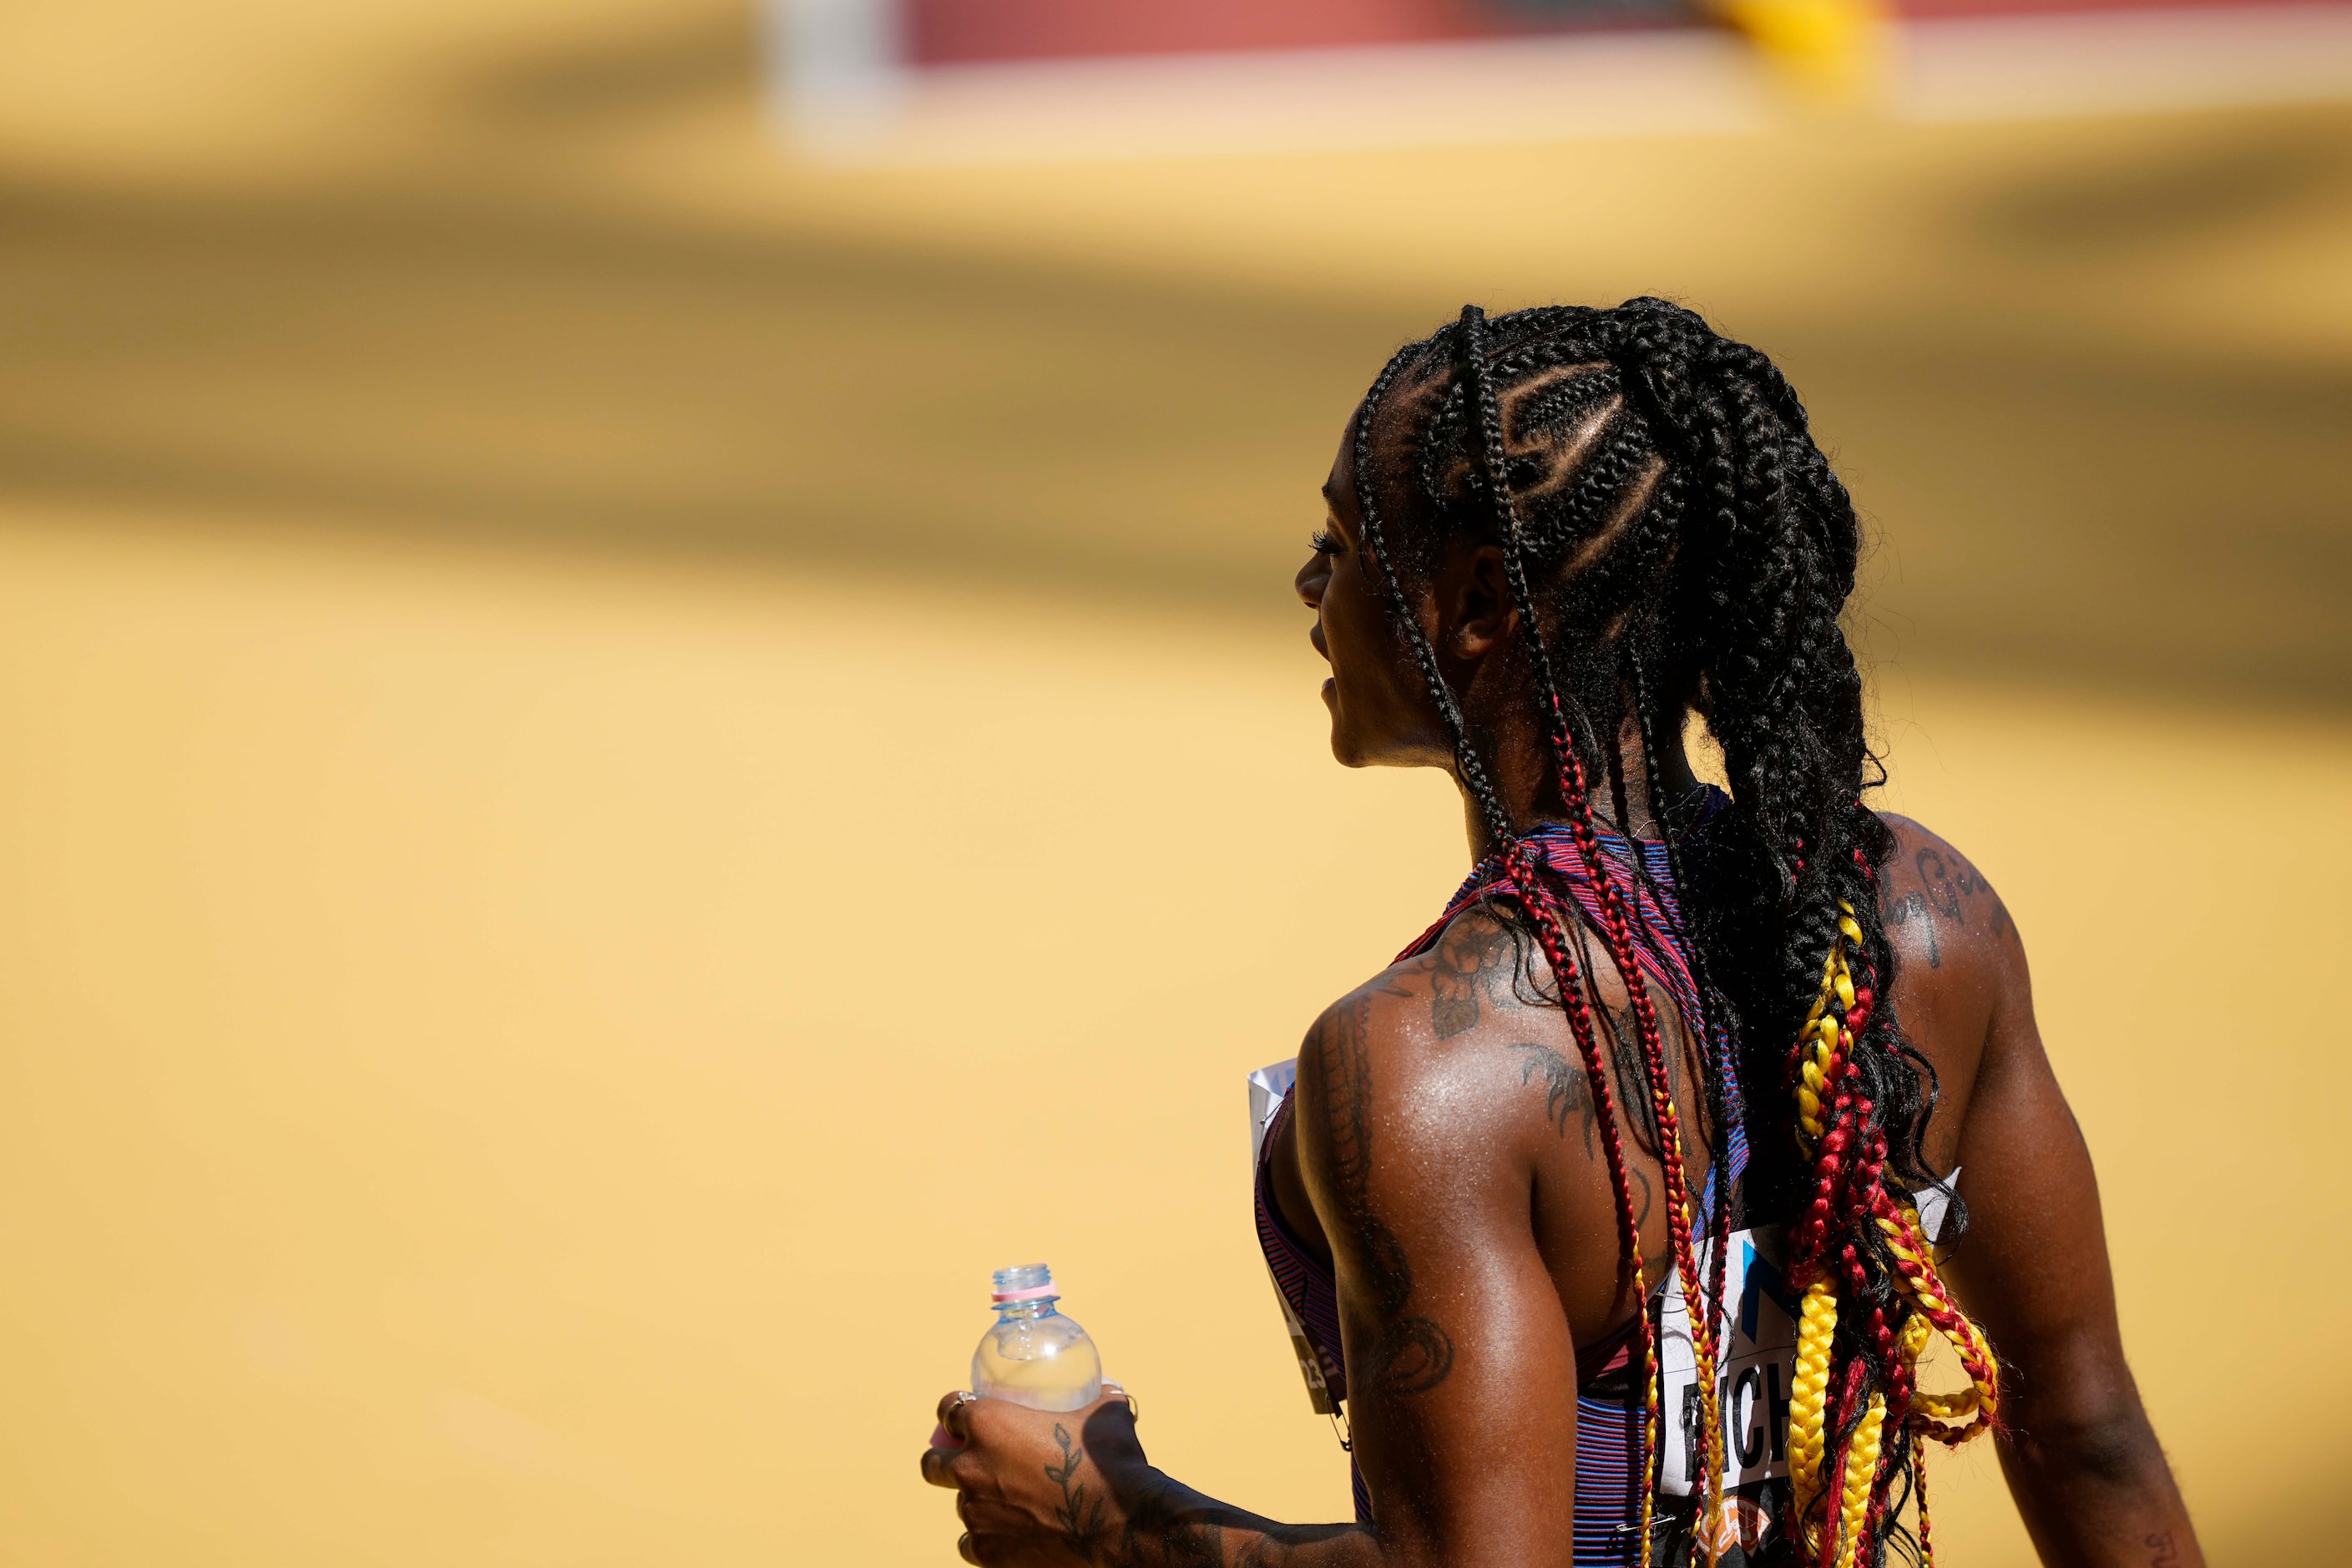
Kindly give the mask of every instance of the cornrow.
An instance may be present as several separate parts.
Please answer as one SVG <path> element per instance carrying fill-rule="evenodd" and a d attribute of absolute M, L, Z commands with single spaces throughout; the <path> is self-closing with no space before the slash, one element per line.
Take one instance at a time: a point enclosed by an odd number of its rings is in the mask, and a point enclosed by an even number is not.
<path fill-rule="evenodd" d="M 1503 895 L 1521 908 L 1555 976 L 1597 1104 L 1641 1330 L 1646 1383 L 1643 1476 L 1658 1458 L 1658 1356 L 1613 1090 L 1587 994 L 1596 961 L 1575 962 L 1585 926 L 1520 839 L 1405 590 L 1397 555 L 1430 561 L 1454 537 L 1498 543 L 1570 837 L 1598 897 L 1597 931 L 1626 986 L 1664 1178 L 1672 1268 L 1689 1304 L 1705 1456 L 1702 1541 L 1723 1540 L 1717 1336 L 1734 1194 L 1721 1179 L 1707 1220 L 1715 1268 L 1703 1281 L 1665 1038 L 1635 957 L 1628 910 L 1645 868 L 1637 844 L 1622 868 L 1601 851 L 1592 826 L 1589 765 L 1604 765 L 1618 826 L 1631 837 L 1633 810 L 1617 737 L 1630 706 L 1700 1003 L 1685 1023 L 1706 1076 L 1704 1118 L 1721 1134 L 1736 1084 L 1749 1108 L 1781 1107 L 1787 1133 L 1758 1141 L 1739 1203 L 1790 1224 L 1791 1281 L 1802 1290 L 1788 1447 L 1800 1550 L 1827 1568 L 1880 1568 L 1906 1494 L 1928 1550 L 1923 1442 L 1958 1442 L 1998 1419 L 1999 1366 L 1982 1335 L 1949 1300 L 1910 1194 L 1932 1184 L 1921 1147 L 1936 1089 L 1933 1070 L 1904 1037 L 1888 998 L 1895 962 L 1874 891 L 1894 837 L 1859 801 L 1875 766 L 1863 723 L 1861 678 L 1839 623 L 1861 542 L 1852 500 L 1814 442 L 1796 392 L 1766 357 L 1668 302 L 1643 298 L 1608 310 L 1556 306 L 1489 319 L 1475 308 L 1385 365 L 1359 412 L 1352 455 L 1366 544 L 1399 630 L 1451 733 L 1459 774 L 1500 855 Z M 1657 721 L 1699 709 L 1722 746 L 1732 801 L 1700 839 L 1680 843 L 1660 779 Z M 1953 1394 L 1920 1392 L 1916 1361 L 1937 1334 L 1957 1350 L 1969 1386 Z M 1376 460 L 1384 447 L 1402 464 L 1405 533 L 1391 538 L 1377 508 Z M 1404 427 L 1381 443 L 1374 426 L 1408 367 L 1421 376 Z M 1641 1539 L 1647 1540 L 1655 1486 L 1644 1483 Z M 1950 1196 L 1946 1225 L 1964 1231 L 1966 1210 Z"/>

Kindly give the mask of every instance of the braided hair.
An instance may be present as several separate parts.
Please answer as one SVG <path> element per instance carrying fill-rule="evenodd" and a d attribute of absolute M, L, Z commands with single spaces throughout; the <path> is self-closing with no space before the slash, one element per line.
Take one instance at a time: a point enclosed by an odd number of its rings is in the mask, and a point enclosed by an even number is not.
<path fill-rule="evenodd" d="M 1884 778 L 1864 732 L 1862 681 L 1839 618 L 1854 582 L 1861 531 L 1849 494 L 1813 440 L 1796 393 L 1767 357 L 1672 303 L 1644 297 L 1610 310 L 1553 306 L 1487 319 L 1478 309 L 1392 357 L 1367 395 L 1354 427 L 1354 479 L 1366 549 L 1405 645 L 1453 739 L 1457 772 L 1502 859 L 1503 884 L 1552 966 L 1602 1122 L 1628 1285 L 1647 1297 L 1612 1084 L 1566 934 L 1568 902 L 1521 838 L 1408 595 L 1451 544 L 1500 545 L 1529 686 L 1579 855 L 1599 892 L 1601 936 L 1627 988 L 1664 1176 L 1672 1262 L 1690 1309 L 1701 1405 L 1703 1541 L 1722 1541 L 1717 1330 L 1733 1197 L 1717 1183 L 1712 1279 L 1704 1280 L 1666 1053 L 1627 929 L 1632 872 L 1601 854 L 1587 784 L 1605 767 L 1621 827 L 1632 826 L 1616 739 L 1632 721 L 1696 958 L 1703 1017 L 1685 1020 L 1706 1069 L 1705 1116 L 1720 1130 L 1734 1078 L 1750 1107 L 1780 1107 L 1781 1134 L 1759 1138 L 1744 1199 L 1753 1218 L 1788 1222 L 1792 1283 L 1803 1289 L 1789 1446 L 1797 1541 L 1826 1568 L 1883 1563 L 1905 1489 L 1916 1488 L 1925 1549 L 1924 1439 L 1957 1443 L 1993 1422 L 1999 1370 L 1982 1335 L 1949 1300 L 1909 1194 L 1934 1184 L 1922 1145 L 1937 1088 L 1932 1068 L 1906 1040 L 1889 994 L 1895 963 L 1874 889 L 1895 840 L 1859 795 Z M 1659 782 L 1659 727 L 1699 712 L 1723 749 L 1732 803 L 1698 836 Z M 1916 1360 L 1937 1332 L 1957 1349 L 1971 1386 L 1950 1395 L 1918 1391 Z M 1643 1310 L 1647 1462 L 1658 1455 L 1658 1346 Z M 1644 1486 L 1641 1540 L 1647 1540 L 1654 1486 Z"/>

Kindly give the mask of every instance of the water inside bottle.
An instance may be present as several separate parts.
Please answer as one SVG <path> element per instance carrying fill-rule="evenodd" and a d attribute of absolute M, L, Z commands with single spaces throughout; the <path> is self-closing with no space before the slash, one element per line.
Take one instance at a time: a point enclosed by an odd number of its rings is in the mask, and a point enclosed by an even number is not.
<path fill-rule="evenodd" d="M 1063 1412 L 1084 1408 L 1101 1396 L 1101 1368 L 1098 1352 L 1082 1327 L 1055 1309 L 1058 1295 L 1046 1265 L 1033 1265 L 994 1271 L 992 1299 L 999 1318 L 982 1337 L 971 1361 L 972 1392 L 1045 1411 Z"/>

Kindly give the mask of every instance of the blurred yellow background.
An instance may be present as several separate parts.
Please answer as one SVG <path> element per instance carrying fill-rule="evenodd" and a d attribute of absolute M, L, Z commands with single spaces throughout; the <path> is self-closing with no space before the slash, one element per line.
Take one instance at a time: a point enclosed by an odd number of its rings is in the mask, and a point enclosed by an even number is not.
<path fill-rule="evenodd" d="M 2218 1563 L 2327 1559 L 2349 1270 L 2330 1236 L 2352 1186 L 2326 1128 L 2352 1085 L 2340 1009 L 2352 868 L 2352 525 L 2341 496 L 2352 374 L 2352 106 L 1953 126 L 1808 119 L 1743 135 L 998 167 L 855 167 L 796 162 L 761 119 L 752 17 L 712 0 L 17 3 L 0 15 L 0 1561 L 62 1565 L 950 1563 L 956 1524 L 913 1458 L 983 1324 L 987 1270 L 1043 1258 L 1142 1405 L 1156 1461 L 1209 1492 L 1295 1519 L 1346 1514 L 1345 1461 L 1298 1388 L 1248 1224 L 1243 1079 L 1422 925 L 1464 869 L 1456 805 L 1433 775 L 1346 774 L 1328 762 L 1305 616 L 1286 596 L 1340 421 L 1387 350 L 1460 306 L 1672 293 L 1782 359 L 1881 531 L 1864 613 L 1896 805 L 1951 836 L 1999 883 L 2030 941 L 2050 1047 L 2099 1160 L 2134 1364 Z M 1938 1539 L 1960 1568 L 2031 1561 L 1985 1450 L 1942 1464 Z"/>

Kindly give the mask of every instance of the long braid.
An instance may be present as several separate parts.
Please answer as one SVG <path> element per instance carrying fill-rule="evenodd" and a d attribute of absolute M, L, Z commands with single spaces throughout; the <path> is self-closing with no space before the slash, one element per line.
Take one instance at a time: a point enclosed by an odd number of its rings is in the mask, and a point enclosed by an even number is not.
<path fill-rule="evenodd" d="M 1504 858 L 1510 887 L 1529 921 L 1557 984 L 1592 1088 L 1617 1206 L 1629 1286 L 1637 1303 L 1647 1298 L 1634 1203 L 1610 1080 L 1576 965 L 1569 953 L 1557 904 L 1537 874 L 1469 739 L 1460 708 L 1444 678 L 1432 644 L 1413 612 L 1382 532 L 1376 492 L 1373 426 L 1391 385 L 1414 356 L 1415 345 L 1393 356 L 1362 402 L 1354 438 L 1354 486 L 1367 552 L 1378 565 L 1391 612 L 1450 730 L 1459 771 Z M 1645 1353 L 1655 1359 L 1643 1313 Z"/>
<path fill-rule="evenodd" d="M 1790 1219 L 1791 1281 L 1803 1291 L 1788 1448 L 1804 1553 L 1835 1568 L 1874 1568 L 1885 1557 L 1901 1484 L 1917 1502 L 1926 1548 L 1924 1440 L 1956 1442 L 1998 1418 L 1998 1363 L 1944 1288 L 1908 1194 L 1932 1183 L 1920 1150 L 1935 1082 L 1887 1004 L 1895 959 L 1875 897 L 1875 875 L 1893 852 L 1892 833 L 1858 801 L 1875 767 L 1863 726 L 1860 676 L 1838 622 L 1860 552 L 1853 501 L 1811 438 L 1801 401 L 1769 360 L 1662 300 L 1638 300 L 1610 310 L 1559 306 L 1487 320 L 1478 311 L 1390 361 L 1360 411 L 1353 454 L 1367 545 L 1415 663 L 1450 731 L 1461 775 L 1555 975 L 1602 1120 L 1630 1273 L 1640 1293 L 1643 1265 L 1608 1069 L 1563 922 L 1573 919 L 1517 835 L 1405 590 L 1374 502 L 1375 419 L 1407 365 L 1428 369 L 1408 431 L 1407 467 L 1421 481 L 1407 520 L 1423 553 L 1454 533 L 1499 542 L 1569 830 L 1601 906 L 1595 925 L 1627 988 L 1665 1184 L 1673 1269 L 1682 1279 L 1703 1380 L 1707 1542 L 1720 1542 L 1721 1426 L 1712 1367 L 1732 1195 L 1719 1178 L 1711 1226 L 1716 1279 L 1698 1279 L 1685 1157 L 1664 1036 L 1633 945 L 1628 896 L 1647 871 L 1613 866 L 1594 837 L 1585 753 L 1609 763 L 1612 797 L 1624 794 L 1616 715 L 1632 706 L 1701 1005 L 1686 1019 L 1705 1076 L 1706 1120 L 1724 1129 L 1735 1071 L 1750 1110 L 1786 1105 L 1790 1135 L 1754 1145 L 1746 1201 Z M 1654 721 L 1696 705 L 1723 745 L 1733 805 L 1709 826 L 1700 865 L 1689 868 L 1659 785 Z M 1917 1390 L 1916 1359 L 1936 1333 L 1954 1343 L 1970 1386 L 1945 1395 Z M 1657 1453 L 1656 1342 L 1644 1308 L 1645 1451 Z"/>
<path fill-rule="evenodd" d="M 1484 314 L 1475 305 L 1465 307 L 1460 321 L 1462 363 L 1475 411 L 1486 491 L 1503 529 L 1506 567 L 1544 703 L 1547 725 L 1576 845 L 1599 894 L 1611 958 L 1627 989 L 1656 1112 L 1674 1268 L 1682 1279 L 1703 1406 L 1702 1447 L 1707 1469 L 1699 1489 L 1710 1541 L 1718 1522 L 1722 1441 L 1715 1337 L 1717 1319 L 1695 1251 L 1686 1165 L 1666 1050 L 1657 1016 L 1637 959 L 1614 869 L 1601 853 L 1593 834 L 1583 766 L 1573 741 L 1527 576 L 1524 546 L 1508 477 L 1505 433 L 1486 361 Z M 1651 1370 L 1647 1429 L 1654 1450 L 1658 1432 L 1658 1384 L 1654 1365 Z"/>
<path fill-rule="evenodd" d="M 1696 1016 L 1685 1021 L 1699 1041 L 1701 1058 L 1706 1068 L 1706 1110 L 1719 1159 L 1731 1121 L 1727 1100 L 1735 1092 L 1737 1064 L 1731 1058 L 1725 1037 L 1710 1016 L 1714 988 L 1702 947 L 1694 938 L 1687 902 L 1694 895 L 1660 773 L 1660 755 L 1640 640 L 1629 637 L 1625 652 L 1626 686 L 1635 719 L 1650 811 L 1664 849 L 1669 879 L 1677 894 L 1680 932 L 1691 957 L 1694 988 L 1698 1004 Z M 1711 1269 L 1704 1298 L 1713 1310 L 1725 1300 L 1734 1200 L 1733 1179 L 1718 1166 L 1710 1226 Z"/>
<path fill-rule="evenodd" d="M 1510 893 L 1515 893 L 1550 968 L 1595 1100 L 1619 1221 L 1624 1275 L 1640 1320 L 1643 1357 L 1654 1384 L 1658 1355 L 1655 1332 L 1648 1315 L 1646 1273 L 1640 1244 L 1639 1225 L 1612 1082 L 1578 966 L 1570 954 L 1558 903 L 1516 832 L 1469 740 L 1458 704 L 1444 679 L 1433 648 L 1412 607 L 1381 531 L 1371 429 L 1388 389 L 1413 353 L 1410 348 L 1392 358 L 1364 400 L 1354 443 L 1355 489 L 1367 550 L 1379 565 L 1393 616 L 1397 618 L 1453 736 L 1458 767 L 1501 851 Z M 1643 1540 L 1647 1541 L 1654 1489 L 1643 1486 Z M 1656 1449 L 1654 1394 L 1646 1451 Z"/>
<path fill-rule="evenodd" d="M 1458 770 L 1478 805 L 1488 830 L 1498 844 L 1509 844 L 1515 837 L 1508 814 L 1469 740 L 1461 709 L 1444 678 L 1430 639 L 1413 613 L 1383 537 L 1375 491 L 1373 424 L 1390 386 L 1413 356 L 1412 347 L 1394 354 L 1365 397 L 1354 437 L 1354 484 L 1367 552 L 1380 569 L 1393 617 L 1449 730 Z"/>

